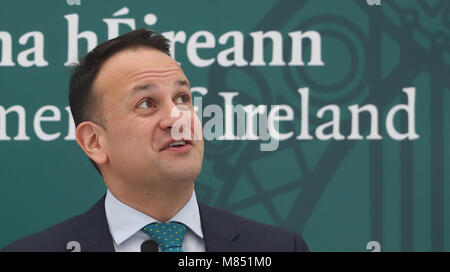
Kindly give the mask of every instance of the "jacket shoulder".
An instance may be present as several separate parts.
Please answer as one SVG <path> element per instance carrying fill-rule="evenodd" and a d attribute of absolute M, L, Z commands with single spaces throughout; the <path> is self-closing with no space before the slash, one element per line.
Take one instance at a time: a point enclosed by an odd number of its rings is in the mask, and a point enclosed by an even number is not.
<path fill-rule="evenodd" d="M 78 242 L 81 246 L 81 251 L 114 251 L 112 238 L 108 227 L 104 205 L 104 196 L 88 211 L 80 215 L 76 216 L 35 234 L 25 237 L 14 242 L 5 247 L 0 251 L 31 252 L 62 252 L 72 250 L 67 248 L 69 242 L 74 241 Z"/>
<path fill-rule="evenodd" d="M 202 214 L 202 221 L 206 219 L 205 226 L 207 232 L 225 233 L 230 239 L 234 240 L 233 245 L 238 251 L 280 251 L 284 252 L 291 251 L 309 251 L 307 244 L 299 234 L 287 231 L 278 227 L 273 226 L 257 222 L 219 209 L 203 205 L 199 205 Z"/>
<path fill-rule="evenodd" d="M 37 233 L 22 238 L 8 245 L 1 250 L 3 252 L 43 252 L 48 251 L 50 252 L 65 251 L 67 243 L 72 240 L 76 240 L 78 236 L 77 233 L 81 228 L 81 222 L 83 221 L 82 214 L 57 224 Z"/>

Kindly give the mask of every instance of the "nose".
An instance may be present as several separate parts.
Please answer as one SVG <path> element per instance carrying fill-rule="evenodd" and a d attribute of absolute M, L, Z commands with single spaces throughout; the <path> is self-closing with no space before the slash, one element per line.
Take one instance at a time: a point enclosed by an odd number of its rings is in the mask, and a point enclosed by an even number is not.
<path fill-rule="evenodd" d="M 159 125 L 162 130 L 170 130 L 176 121 L 180 119 L 182 117 L 181 113 L 173 102 L 168 102 L 165 106 L 163 111 L 161 111 L 163 116 L 162 117 L 160 121 Z"/>
<path fill-rule="evenodd" d="M 171 137 L 176 140 L 181 139 L 192 139 L 196 140 L 195 135 L 195 128 L 195 124 L 192 124 L 193 119 L 192 115 L 194 114 L 192 109 L 186 105 L 180 104 L 174 104 L 172 100 L 164 105 L 164 109 L 160 110 L 162 115 L 159 125 L 162 130 L 166 132 L 170 133 Z M 201 130 L 200 128 L 196 130 Z"/>

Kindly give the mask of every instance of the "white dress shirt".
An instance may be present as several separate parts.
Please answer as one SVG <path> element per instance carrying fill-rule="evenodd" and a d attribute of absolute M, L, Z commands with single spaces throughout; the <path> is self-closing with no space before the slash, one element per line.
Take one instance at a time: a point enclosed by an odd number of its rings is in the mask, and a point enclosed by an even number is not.
<path fill-rule="evenodd" d="M 107 220 L 113 240 L 114 247 L 116 252 L 140 252 L 141 243 L 151 238 L 140 229 L 149 224 L 158 222 L 157 220 L 132 208 L 121 202 L 108 190 L 105 199 L 105 208 Z M 205 247 L 201 225 L 200 215 L 196 196 L 194 191 L 190 199 L 182 209 L 168 221 L 176 221 L 184 224 L 187 228 L 184 238 L 182 248 L 184 252 L 205 252 Z"/>

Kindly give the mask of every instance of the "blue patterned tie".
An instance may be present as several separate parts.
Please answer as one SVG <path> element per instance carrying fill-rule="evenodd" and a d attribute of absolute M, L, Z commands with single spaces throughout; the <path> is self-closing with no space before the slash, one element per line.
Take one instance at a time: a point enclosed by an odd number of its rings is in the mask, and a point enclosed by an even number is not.
<path fill-rule="evenodd" d="M 159 246 L 163 252 L 182 252 L 182 245 L 186 229 L 186 225 L 176 222 L 171 222 L 167 223 L 153 223 L 145 226 L 142 231 L 151 237 Z"/>

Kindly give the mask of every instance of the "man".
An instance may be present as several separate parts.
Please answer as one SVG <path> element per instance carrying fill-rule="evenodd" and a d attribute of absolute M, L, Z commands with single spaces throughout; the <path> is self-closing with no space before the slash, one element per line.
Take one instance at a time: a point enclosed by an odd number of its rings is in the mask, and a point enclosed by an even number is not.
<path fill-rule="evenodd" d="M 299 235 L 287 232 L 214 209 L 197 203 L 193 184 L 201 170 L 204 147 L 203 139 L 195 124 L 199 122 L 194 112 L 189 82 L 179 65 L 170 57 L 168 40 L 157 33 L 143 29 L 138 29 L 99 45 L 86 56 L 75 69 L 70 82 L 69 101 L 76 127 L 76 141 L 90 159 L 103 178 L 108 189 L 106 194 L 95 206 L 85 213 L 61 223 L 41 232 L 19 240 L 6 247 L 3 251 L 66 251 L 74 246 L 80 251 L 141 251 L 142 245 L 149 240 L 156 241 L 159 251 L 308 251 L 307 245 Z M 184 119 L 191 120 L 187 125 L 178 125 Z M 181 139 L 176 134 L 192 136 Z"/>

